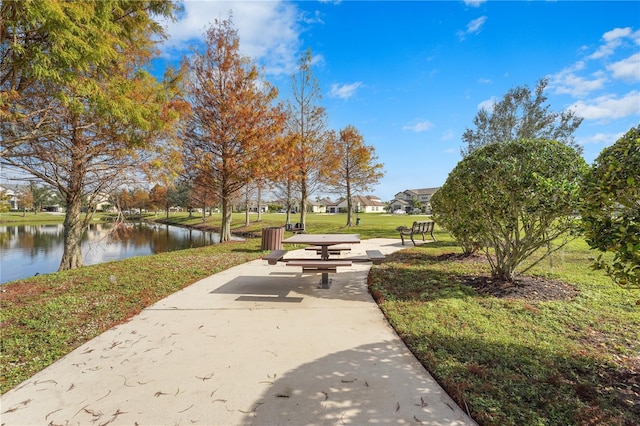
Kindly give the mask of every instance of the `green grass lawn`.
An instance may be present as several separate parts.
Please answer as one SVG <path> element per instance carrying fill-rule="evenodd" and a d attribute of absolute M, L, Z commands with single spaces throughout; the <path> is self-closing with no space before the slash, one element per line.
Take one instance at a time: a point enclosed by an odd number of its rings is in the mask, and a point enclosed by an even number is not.
<path fill-rule="evenodd" d="M 50 223 L 63 223 L 64 219 L 64 214 L 60 213 L 56 213 L 40 212 L 36 214 L 32 212 L 27 212 L 25 213 L 12 211 L 14 212 L 0 212 L 0 224 L 27 224 Z"/>
<path fill-rule="evenodd" d="M 454 399 L 482 425 L 640 425 L 640 307 L 634 303 L 640 299 L 640 291 L 628 291 L 616 286 L 602 273 L 589 268 L 591 253 L 583 240 L 577 240 L 549 261 L 543 261 L 532 274 L 572 284 L 577 292 L 570 300 L 532 301 L 483 295 L 461 282 L 461 277 L 488 273 L 488 265 L 482 258 L 446 260 L 444 254 L 460 251 L 444 242 L 406 249 L 391 256 L 390 261 L 371 270 L 369 286 L 390 322 L 414 353 Z"/>
<path fill-rule="evenodd" d="M 579 239 L 536 267 L 531 274 L 571 284 L 576 294 L 567 300 L 540 301 L 483 295 L 464 283 L 464 277 L 488 273 L 487 263 L 480 257 L 462 259 L 448 255 L 461 251 L 446 233 L 436 227 L 437 242 L 415 247 L 411 245 L 389 257 L 388 262 L 372 268 L 368 286 L 392 325 L 419 359 L 463 409 L 483 425 L 640 425 L 640 318 L 640 290 L 626 291 L 612 284 L 603 272 L 590 269 L 590 259 L 596 255 Z M 1 345 L 0 358 L 0 390 L 7 391 L 76 347 L 168 295 L 208 275 L 261 256 L 260 238 L 245 241 L 129 259 L 16 281 L 5 285 L 0 296 Z M 359 227 L 345 228 L 346 215 L 308 215 L 307 231 L 359 233 L 362 238 L 383 237 L 399 238 L 395 228 L 426 217 L 362 214 Z M 260 234 L 262 227 L 283 226 L 285 214 L 263 214 L 263 220 L 244 227 L 244 214 L 233 214 L 233 232 Z M 190 218 L 186 215 L 171 215 L 171 222 L 192 227 L 202 222 L 201 217 Z M 207 217 L 205 227 L 219 227 L 220 214 Z"/>
<path fill-rule="evenodd" d="M 364 214 L 359 214 L 360 222 L 359 226 L 346 227 L 346 214 L 307 214 L 306 230 L 310 233 L 358 233 L 364 239 L 380 237 L 391 238 L 399 238 L 399 234 L 395 229 L 399 226 L 411 226 L 413 221 L 426 220 L 430 217 L 423 215 Z M 286 214 L 272 213 L 263 214 L 259 223 L 257 213 L 251 213 L 249 227 L 245 226 L 245 213 L 234 213 L 232 220 L 232 232 L 251 233 L 259 236 L 263 227 L 285 226 Z M 150 220 L 157 220 L 164 223 L 187 226 L 206 227 L 220 229 L 221 214 L 217 213 L 206 217 L 204 223 L 201 215 L 191 217 L 186 213 L 171 213 L 168 220 L 162 213 L 157 216 L 152 215 L 145 216 Z M 292 224 L 300 221 L 300 215 L 292 215 L 290 219 Z M 353 219 L 354 225 L 356 216 L 354 214 Z"/>

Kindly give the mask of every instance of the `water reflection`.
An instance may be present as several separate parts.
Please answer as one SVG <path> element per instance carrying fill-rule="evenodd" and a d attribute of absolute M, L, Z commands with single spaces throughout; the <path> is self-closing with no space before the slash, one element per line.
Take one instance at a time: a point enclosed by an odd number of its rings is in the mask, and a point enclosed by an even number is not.
<path fill-rule="evenodd" d="M 141 223 L 118 228 L 116 232 L 111 232 L 114 225 L 107 223 L 95 223 L 90 226 L 83 236 L 82 247 L 84 264 L 89 265 L 132 257 L 215 244 L 220 241 L 219 234 L 191 229 L 165 225 L 154 225 Z M 58 269 L 63 250 L 63 225 L 34 225 L 0 226 L 0 282 L 6 282 L 39 274 L 53 272 Z"/>

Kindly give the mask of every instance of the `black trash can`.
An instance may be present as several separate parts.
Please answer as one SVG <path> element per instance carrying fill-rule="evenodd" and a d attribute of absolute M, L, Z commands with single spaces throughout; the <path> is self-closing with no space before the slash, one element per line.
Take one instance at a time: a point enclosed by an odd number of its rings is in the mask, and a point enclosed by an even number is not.
<path fill-rule="evenodd" d="M 356 218 L 356 226 L 359 226 L 360 224 L 360 218 L 358 218 L 360 217 Z"/>
<path fill-rule="evenodd" d="M 283 248 L 282 242 L 284 238 L 284 227 L 270 227 L 262 229 L 262 237 L 261 250 L 282 250 Z"/>

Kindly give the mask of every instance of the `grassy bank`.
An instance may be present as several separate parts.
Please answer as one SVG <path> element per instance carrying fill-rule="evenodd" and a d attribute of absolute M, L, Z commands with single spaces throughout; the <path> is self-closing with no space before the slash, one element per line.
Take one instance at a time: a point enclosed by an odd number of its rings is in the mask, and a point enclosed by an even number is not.
<path fill-rule="evenodd" d="M 391 255 L 391 261 L 372 269 L 369 286 L 390 322 L 414 353 L 454 399 L 482 425 L 640 425 L 640 307 L 634 303 L 640 298 L 640 291 L 626 291 L 616 286 L 600 272 L 588 268 L 591 253 L 582 239 L 575 242 L 559 255 L 539 266 L 533 273 L 540 277 L 538 288 L 516 289 L 496 295 L 472 287 L 473 278 L 489 272 L 487 262 L 481 257 L 466 259 L 450 255 L 459 250 L 444 243 L 411 248 Z"/>
<path fill-rule="evenodd" d="M 63 223 L 64 219 L 64 214 L 60 213 L 56 213 L 40 212 L 36 214 L 32 212 L 27 212 L 23 214 L 22 212 L 2 212 L 0 215 L 0 224 L 11 225 L 18 225 L 46 223 Z"/>
<path fill-rule="evenodd" d="M 465 260 L 456 255 L 460 250 L 443 231 L 436 229 L 437 242 L 408 248 L 391 256 L 387 263 L 372 268 L 368 285 L 386 316 L 411 349 L 454 399 L 482 425 L 640 425 L 640 306 L 635 305 L 640 291 L 625 291 L 612 284 L 604 274 L 589 267 L 593 254 L 580 239 L 549 260 L 543 262 L 532 272 L 540 279 L 538 287 L 494 294 L 473 286 L 473 278 L 487 274 L 488 266 L 480 256 Z M 259 238 L 241 242 L 130 259 L 17 281 L 6 285 L 0 294 L 2 345 L 0 356 L 0 388 L 3 393 L 94 336 L 134 315 L 148 305 L 208 275 L 261 256 Z M 363 237 L 398 237 L 395 228 L 425 217 L 378 215 L 361 215 L 360 227 L 344 228 L 345 215 L 309 215 L 307 226 L 309 232 L 358 232 Z M 271 214 L 245 228 L 243 215 L 234 215 L 234 232 L 259 234 L 263 227 L 284 225 L 284 214 Z M 170 216 L 171 223 L 189 226 L 200 225 L 203 219 L 184 215 Z M 220 217 L 214 215 L 201 226 L 217 228 Z"/>

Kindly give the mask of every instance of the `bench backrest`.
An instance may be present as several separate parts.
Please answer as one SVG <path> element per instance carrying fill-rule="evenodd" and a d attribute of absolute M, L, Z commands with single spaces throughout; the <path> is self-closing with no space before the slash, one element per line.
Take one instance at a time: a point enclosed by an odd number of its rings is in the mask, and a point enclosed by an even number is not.
<path fill-rule="evenodd" d="M 412 227 L 412 232 L 415 233 L 431 232 L 432 231 L 434 226 L 434 222 L 432 221 L 414 221 Z"/>

